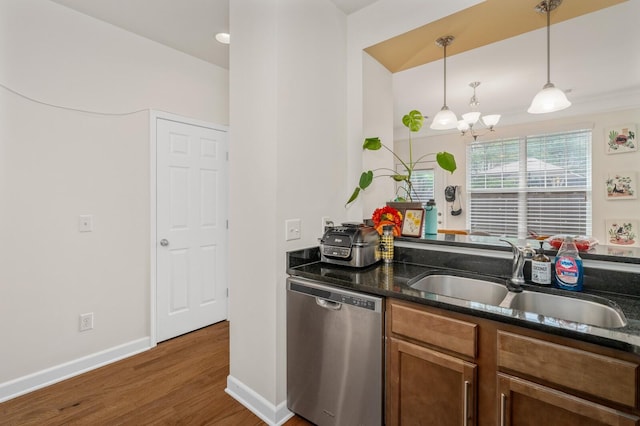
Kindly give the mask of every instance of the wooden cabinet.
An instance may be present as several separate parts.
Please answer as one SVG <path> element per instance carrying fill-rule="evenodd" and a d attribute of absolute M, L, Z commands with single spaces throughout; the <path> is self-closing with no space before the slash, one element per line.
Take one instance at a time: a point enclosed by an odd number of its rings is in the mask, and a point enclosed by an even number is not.
<path fill-rule="evenodd" d="M 638 401 L 638 364 L 594 353 L 508 332 L 497 331 L 497 364 L 500 371 L 510 371 L 524 377 L 532 377 L 559 387 L 630 407 L 635 407 Z"/>
<path fill-rule="evenodd" d="M 602 426 L 606 425 L 617 426 L 636 426 L 640 424 L 638 417 L 606 406 L 582 399 L 566 393 L 528 381 L 504 374 L 498 374 L 498 379 L 500 426 L 537 426 L 541 425 L 554 426 Z"/>
<path fill-rule="evenodd" d="M 445 426 L 475 425 L 476 366 L 473 362 L 468 361 L 475 352 L 475 325 L 454 320 L 431 314 L 400 304 L 393 304 L 390 309 L 388 326 L 391 335 L 387 340 L 387 392 L 386 425 L 434 425 Z"/>
<path fill-rule="evenodd" d="M 540 425 L 549 426 L 599 425 L 640 426 L 640 356 L 568 338 L 477 317 L 398 300 L 390 300 L 387 304 L 387 390 L 386 419 L 388 425 L 437 425 L 516 426 Z"/>

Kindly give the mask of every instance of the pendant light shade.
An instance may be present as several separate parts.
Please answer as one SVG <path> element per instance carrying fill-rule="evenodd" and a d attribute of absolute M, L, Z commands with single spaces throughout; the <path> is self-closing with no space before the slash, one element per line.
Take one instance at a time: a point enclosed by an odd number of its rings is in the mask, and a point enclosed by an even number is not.
<path fill-rule="evenodd" d="M 445 105 L 435 116 L 431 125 L 430 128 L 436 130 L 442 130 L 453 129 L 457 127 L 458 120 L 455 114 Z"/>
<path fill-rule="evenodd" d="M 443 106 L 434 118 L 430 126 L 431 129 L 440 130 L 457 129 L 458 121 L 456 115 L 448 107 L 446 103 L 446 48 L 454 41 L 454 36 L 447 36 L 441 37 L 436 40 L 437 45 L 444 48 L 444 99 Z"/>
<path fill-rule="evenodd" d="M 536 94 L 528 110 L 528 113 L 537 114 L 555 112 L 568 108 L 571 104 L 564 92 L 553 85 L 550 80 L 550 12 L 560 6 L 563 0 L 545 0 L 536 6 L 536 11 L 546 13 L 547 21 L 547 82 L 541 91 Z"/>
<path fill-rule="evenodd" d="M 562 110 L 567 108 L 572 105 L 563 91 L 557 88 L 551 83 L 545 85 L 543 89 L 536 94 L 528 110 L 529 113 L 536 114 L 548 113 Z"/>

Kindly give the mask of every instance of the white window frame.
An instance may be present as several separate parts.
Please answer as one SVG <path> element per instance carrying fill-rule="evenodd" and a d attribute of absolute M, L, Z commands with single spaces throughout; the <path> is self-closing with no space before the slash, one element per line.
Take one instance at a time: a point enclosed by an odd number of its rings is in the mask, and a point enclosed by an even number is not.
<path fill-rule="evenodd" d="M 477 194 L 517 194 L 517 201 L 509 203 L 509 197 L 505 198 L 506 206 L 513 208 L 517 205 L 516 211 L 517 221 L 517 235 L 503 234 L 505 236 L 523 238 L 529 236 L 529 231 L 534 231 L 527 228 L 527 221 L 530 217 L 527 200 L 531 198 L 530 195 L 535 193 L 544 194 L 560 193 L 567 194 L 567 200 L 571 199 L 577 193 L 584 194 L 585 201 L 584 233 L 590 236 L 592 229 L 592 142 L 592 129 L 577 129 L 572 131 L 556 132 L 540 135 L 534 135 L 479 142 L 469 145 L 466 150 L 467 160 L 467 180 L 469 211 L 467 218 L 467 226 L 471 231 L 485 230 L 472 223 L 474 199 L 478 202 Z M 570 186 L 541 188 L 532 186 L 527 188 L 527 143 L 531 140 L 538 140 L 542 137 L 560 137 L 573 134 L 584 134 L 587 138 L 586 150 L 586 161 L 585 186 Z M 482 143 L 486 144 L 507 143 L 516 141 L 518 145 L 518 178 L 517 187 L 497 188 L 474 188 L 472 181 L 473 160 L 471 154 L 474 145 Z M 504 167 L 505 163 L 500 162 Z M 498 199 L 495 204 L 499 204 Z"/>

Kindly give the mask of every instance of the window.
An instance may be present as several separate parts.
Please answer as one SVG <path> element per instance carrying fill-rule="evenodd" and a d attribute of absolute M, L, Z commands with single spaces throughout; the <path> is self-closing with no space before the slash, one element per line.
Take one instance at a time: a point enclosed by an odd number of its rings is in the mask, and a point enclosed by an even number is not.
<path fill-rule="evenodd" d="M 424 167 L 420 169 L 414 169 L 411 179 L 413 187 L 412 194 L 412 198 L 414 202 L 421 202 L 424 207 L 429 199 L 435 199 L 435 172 L 430 163 L 421 163 L 416 167 Z M 406 193 L 406 189 L 401 189 L 396 192 L 400 195 L 404 196 Z M 405 172 L 401 165 L 397 165 L 396 169 Z M 407 188 L 406 183 L 402 182 L 403 188 Z"/>
<path fill-rule="evenodd" d="M 422 203 L 424 207 L 429 199 L 435 199 L 435 178 L 433 169 L 425 169 L 423 170 L 415 170 L 412 174 L 412 178 L 414 197 L 413 195 L 414 201 L 418 201 Z"/>
<path fill-rule="evenodd" d="M 591 130 L 580 130 L 571 132 L 508 139 L 471 144 L 467 150 L 467 185 L 469 193 L 469 227 L 471 231 L 485 231 L 495 235 L 523 238 L 530 233 L 541 235 L 565 234 L 586 235 L 591 234 Z"/>

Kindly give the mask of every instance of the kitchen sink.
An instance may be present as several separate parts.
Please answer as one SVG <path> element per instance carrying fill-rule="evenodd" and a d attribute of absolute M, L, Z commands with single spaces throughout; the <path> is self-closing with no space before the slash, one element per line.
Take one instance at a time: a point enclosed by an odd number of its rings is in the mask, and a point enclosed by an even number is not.
<path fill-rule="evenodd" d="M 624 314 L 619 308 L 612 306 L 605 298 L 598 301 L 576 298 L 552 294 L 528 291 L 510 294 L 508 299 L 504 300 L 501 306 L 551 317 L 558 319 L 607 328 L 618 328 L 623 327 L 628 323 Z"/>
<path fill-rule="evenodd" d="M 409 286 L 417 290 L 435 294 L 493 306 L 532 313 L 557 319 L 606 328 L 618 328 L 626 326 L 627 320 L 624 314 L 621 310 L 606 299 L 596 296 L 591 296 L 587 299 L 527 290 L 520 292 L 509 292 L 504 282 L 494 282 L 488 280 L 448 274 L 431 274 L 418 279 Z"/>
<path fill-rule="evenodd" d="M 484 280 L 444 274 L 435 274 L 423 277 L 414 283 L 409 285 L 414 289 L 431 293 L 485 304 L 498 306 L 507 295 L 508 291 L 504 283 L 498 283 Z"/>

